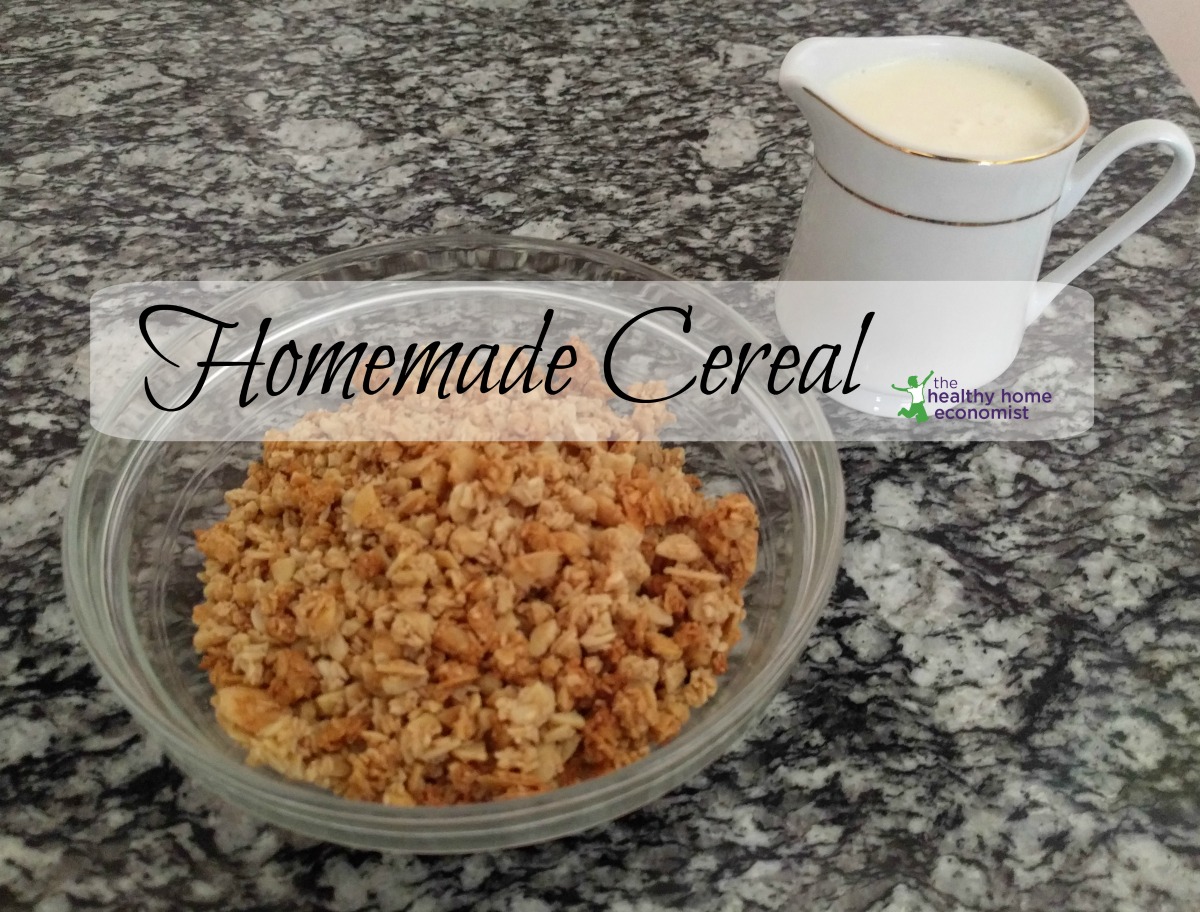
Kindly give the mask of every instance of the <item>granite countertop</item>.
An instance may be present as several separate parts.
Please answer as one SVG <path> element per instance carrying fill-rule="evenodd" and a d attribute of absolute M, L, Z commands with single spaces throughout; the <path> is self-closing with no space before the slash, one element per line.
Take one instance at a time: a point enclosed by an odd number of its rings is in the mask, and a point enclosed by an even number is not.
<path fill-rule="evenodd" d="M 688 277 L 767 279 L 777 274 L 791 237 L 810 158 L 807 127 L 773 82 L 789 46 L 809 35 L 943 32 L 995 37 L 1045 57 L 1076 79 L 1093 106 L 1089 141 L 1135 116 L 1169 117 L 1200 136 L 1198 112 L 1122 0 L 1013 0 L 1002 5 L 960 0 L 573 2 L 462 0 L 385 5 L 355 0 L 231 3 L 8 0 L 0 11 L 0 277 L 3 432 L 0 436 L 0 638 L 0 909 L 572 910 L 1193 910 L 1200 907 L 1200 627 L 1197 406 L 1200 196 L 1193 190 L 1077 283 L 1097 298 L 1097 423 L 1087 435 L 1055 443 L 844 447 L 849 537 L 832 604 L 769 715 L 738 748 L 680 789 L 639 812 L 579 836 L 532 848 L 463 857 L 388 857 L 306 841 L 254 821 L 190 785 L 131 720 L 93 670 L 64 604 L 59 555 L 60 526 L 71 470 L 88 435 L 86 355 L 89 294 L 112 283 L 155 278 L 260 277 L 331 252 L 397 237 L 473 227 L 607 246 Z M 1153 183 L 1163 165 L 1149 153 L 1127 156 L 1056 233 L 1049 261 L 1057 261 Z"/>

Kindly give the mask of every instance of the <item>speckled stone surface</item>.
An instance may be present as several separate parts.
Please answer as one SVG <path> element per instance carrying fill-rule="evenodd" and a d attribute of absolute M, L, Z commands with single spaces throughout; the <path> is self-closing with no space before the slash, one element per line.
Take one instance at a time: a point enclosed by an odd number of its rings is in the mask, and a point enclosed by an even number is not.
<path fill-rule="evenodd" d="M 1048 58 L 1077 80 L 1092 104 L 1095 138 L 1134 116 L 1170 117 L 1198 135 L 1197 110 L 1121 0 L 800 2 L 456 0 L 388 5 L 351 0 L 117 3 L 9 0 L 0 7 L 0 423 L 0 909 L 57 912 L 70 909 L 611 910 L 1193 910 L 1200 907 L 1200 648 L 1198 395 L 1200 198 L 1194 190 L 1077 283 L 1098 300 L 1097 422 L 1085 437 L 1049 444 L 846 448 L 849 537 L 833 604 L 768 717 L 738 749 L 670 796 L 611 825 L 545 846 L 469 857 L 393 858 L 307 842 L 253 821 L 195 789 L 151 746 L 94 673 L 65 607 L 57 545 L 69 474 L 88 433 L 84 363 L 89 293 L 116 282 L 154 278 L 263 277 L 320 255 L 387 238 L 472 227 L 599 244 L 692 277 L 772 278 L 788 248 L 809 159 L 807 127 L 773 85 L 776 66 L 793 42 L 812 35 L 941 32 L 995 37 Z M 1051 263 L 1085 239 L 1162 171 L 1153 155 L 1127 156 L 1055 235 Z"/>

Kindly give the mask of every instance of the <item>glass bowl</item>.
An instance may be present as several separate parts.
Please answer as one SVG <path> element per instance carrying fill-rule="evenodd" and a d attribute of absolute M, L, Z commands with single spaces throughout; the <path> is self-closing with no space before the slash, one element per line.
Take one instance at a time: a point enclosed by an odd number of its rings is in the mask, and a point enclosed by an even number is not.
<path fill-rule="evenodd" d="M 761 517 L 759 568 L 747 587 L 744 632 L 714 698 L 695 712 L 677 737 L 621 771 L 531 797 L 452 807 L 401 808 L 351 800 L 243 762 L 244 751 L 220 730 L 209 702 L 212 690 L 192 646 L 191 608 L 202 596 L 196 575 L 203 565 L 191 533 L 224 515 L 223 490 L 239 485 L 261 446 L 244 442 L 170 443 L 127 440 L 95 433 L 85 448 L 72 483 L 62 543 L 67 597 L 93 660 L 131 714 L 159 741 L 171 759 L 202 786 L 253 815 L 310 837 L 373 850 L 433 853 L 491 850 L 569 835 L 640 808 L 687 780 L 731 747 L 760 716 L 798 658 L 830 594 L 840 558 L 844 527 L 844 489 L 836 448 L 832 443 L 757 442 L 701 443 L 687 447 L 688 465 L 714 493 L 740 488 L 752 498 Z M 280 280 L 568 280 L 661 282 L 672 276 L 612 253 L 535 239 L 464 235 L 404 240 L 333 255 L 282 274 Z M 765 341 L 746 321 L 728 309 L 721 319 L 744 339 Z M 829 430 L 813 397 L 802 397 L 815 428 Z M 744 408 L 771 411 L 771 398 L 748 399 Z"/>

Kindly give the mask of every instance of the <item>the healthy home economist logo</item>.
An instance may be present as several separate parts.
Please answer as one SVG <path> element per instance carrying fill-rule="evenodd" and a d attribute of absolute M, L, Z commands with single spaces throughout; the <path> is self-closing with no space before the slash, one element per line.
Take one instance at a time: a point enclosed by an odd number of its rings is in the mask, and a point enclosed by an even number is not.
<path fill-rule="evenodd" d="M 909 377 L 910 388 L 906 390 L 914 399 L 913 405 L 900 411 L 900 415 L 922 421 L 927 419 L 961 421 L 1029 421 L 1036 418 L 1039 406 L 1049 406 L 1053 401 L 1053 392 L 1046 389 L 1015 389 L 1001 388 L 990 390 L 961 386 L 956 379 L 936 376 L 931 371 L 915 393 L 912 388 L 915 378 Z"/>
<path fill-rule="evenodd" d="M 912 400 L 910 406 L 900 409 L 897 416 L 912 419 L 920 423 L 930 420 L 925 407 L 925 388 L 933 373 L 932 369 L 921 381 L 914 375 L 908 376 L 908 385 L 904 387 L 893 384 L 893 388 L 900 392 L 909 394 Z"/>

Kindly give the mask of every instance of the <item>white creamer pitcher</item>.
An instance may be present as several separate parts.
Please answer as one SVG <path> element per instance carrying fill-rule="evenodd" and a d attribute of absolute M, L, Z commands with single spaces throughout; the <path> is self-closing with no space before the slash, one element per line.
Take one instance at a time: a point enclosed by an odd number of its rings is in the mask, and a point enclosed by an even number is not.
<path fill-rule="evenodd" d="M 795 237 L 781 279 L 806 281 L 937 281 L 1031 283 L 1038 280 L 1052 225 L 1072 211 L 1101 172 L 1119 155 L 1140 144 L 1160 144 L 1174 155 L 1170 170 L 1146 196 L 1048 275 L 1026 296 L 993 294 L 980 305 L 979 320 L 939 320 L 937 314 L 924 315 L 927 326 L 953 326 L 952 331 L 926 333 L 903 354 L 908 363 L 938 365 L 954 360 L 975 365 L 972 382 L 983 383 L 1000 375 L 1016 355 L 1024 328 L 1042 312 L 1059 289 L 1132 234 L 1180 193 L 1194 172 L 1195 152 L 1183 129 L 1162 120 L 1142 120 L 1119 128 L 1100 141 L 1083 159 L 1076 161 L 1089 122 L 1088 107 L 1079 90 L 1061 71 L 1032 55 L 982 39 L 924 36 L 872 38 L 813 38 L 794 46 L 782 64 L 779 83 L 811 124 L 815 155 Z M 935 155 L 862 126 L 823 97 L 825 86 L 844 74 L 913 57 L 959 60 L 1009 71 L 1040 87 L 1072 121 L 1067 137 L 1054 149 L 1015 160 L 989 161 Z M 816 312 L 782 290 L 777 299 L 777 312 L 785 334 L 800 347 L 853 336 L 858 327 L 839 326 L 837 313 Z M 867 411 L 895 415 L 895 404 L 908 401 L 892 391 L 899 363 L 876 346 L 876 356 L 861 363 L 857 377 L 864 389 L 847 403 Z M 879 316 L 886 325 L 886 298 L 881 296 Z"/>

